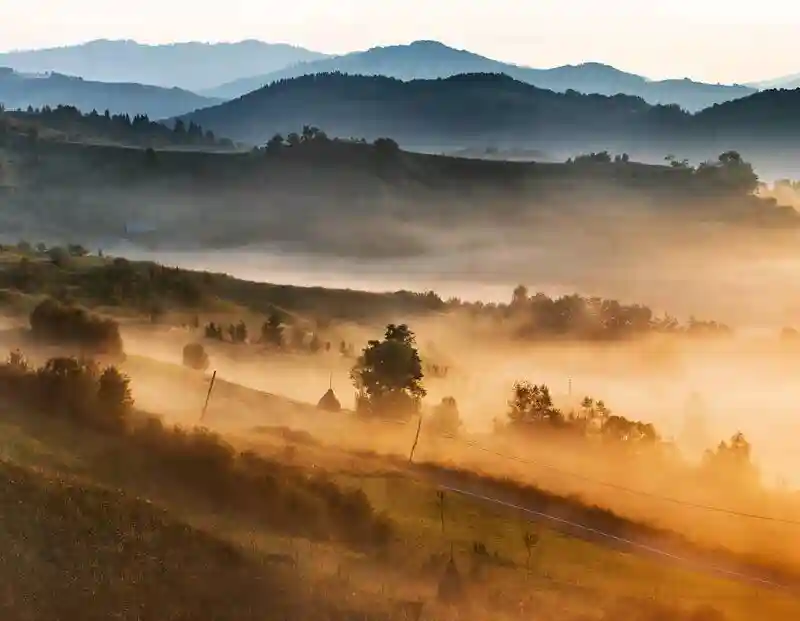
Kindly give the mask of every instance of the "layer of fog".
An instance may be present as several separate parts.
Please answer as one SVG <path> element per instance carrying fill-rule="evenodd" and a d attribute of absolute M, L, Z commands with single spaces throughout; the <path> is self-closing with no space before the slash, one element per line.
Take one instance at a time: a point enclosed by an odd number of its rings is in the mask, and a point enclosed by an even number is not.
<path fill-rule="evenodd" d="M 382 291 L 407 290 L 419 291 L 434 290 L 444 299 L 452 297 L 491 302 L 507 301 L 517 283 L 552 296 L 572 293 L 618 299 L 624 302 L 648 304 L 658 313 L 668 313 L 684 320 L 691 316 L 725 322 L 741 329 L 773 328 L 796 323 L 800 313 L 800 288 L 794 284 L 800 265 L 796 232 L 744 231 L 711 224 L 676 233 L 641 223 L 620 227 L 610 223 L 583 228 L 574 225 L 567 231 L 522 227 L 501 229 L 458 227 L 448 232 L 430 229 L 418 234 L 425 251 L 409 257 L 367 258 L 319 253 L 297 244 L 272 244 L 225 250 L 152 250 L 128 244 L 108 251 L 132 258 L 148 259 L 180 267 L 226 273 L 247 280 L 304 286 L 318 286 Z M 358 247 L 360 236 L 350 242 Z"/>

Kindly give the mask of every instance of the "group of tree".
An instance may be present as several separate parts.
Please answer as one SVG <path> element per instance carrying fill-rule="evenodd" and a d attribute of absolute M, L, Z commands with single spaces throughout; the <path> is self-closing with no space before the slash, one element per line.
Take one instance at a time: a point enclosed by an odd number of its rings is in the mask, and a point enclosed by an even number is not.
<path fill-rule="evenodd" d="M 577 408 L 564 409 L 556 405 L 548 385 L 519 381 L 514 384 L 505 420 L 496 426 L 496 432 L 524 438 L 544 437 L 561 435 L 581 441 L 598 441 L 629 457 L 668 447 L 653 424 L 631 419 L 615 413 L 601 400 L 585 397 Z M 350 372 L 356 392 L 356 413 L 367 418 L 407 420 L 421 412 L 421 403 L 427 392 L 423 385 L 423 366 L 416 344 L 415 336 L 406 324 L 388 324 L 383 340 L 370 340 Z M 726 476 L 751 490 L 758 482 L 758 474 L 750 458 L 750 446 L 742 434 L 738 433 L 728 443 L 723 442 L 715 450 L 707 451 L 702 467 L 702 473 L 709 481 Z M 451 436 L 459 433 L 462 424 L 456 400 L 446 396 L 425 418 L 427 426 L 437 435 Z"/>
<path fill-rule="evenodd" d="M 83 353 L 120 357 L 124 356 L 124 350 L 118 324 L 112 319 L 100 317 L 79 306 L 63 303 L 48 297 L 36 306 L 29 316 L 32 337 L 49 344 L 75 346 Z"/>
<path fill-rule="evenodd" d="M 18 349 L 9 355 L 5 365 L 0 365 L 0 381 L 5 393 L 43 411 L 54 413 L 61 413 L 81 422 L 106 431 L 119 432 L 126 426 L 134 404 L 131 394 L 129 378 L 112 365 L 102 368 L 92 358 L 63 356 L 51 358 L 40 368 L 32 368 L 25 357 Z"/>
<path fill-rule="evenodd" d="M 107 110 L 101 113 L 95 110 L 85 114 L 75 107 L 61 105 L 56 107 L 45 106 L 41 108 L 29 107 L 26 111 L 6 112 L 6 116 L 27 126 L 29 130 L 43 127 L 60 133 L 77 140 L 99 140 L 116 142 L 121 144 L 152 147 L 169 146 L 219 147 L 232 148 L 233 144 L 230 140 L 217 138 L 211 130 L 205 130 L 193 121 L 187 125 L 179 119 L 171 128 L 161 122 L 153 121 L 146 115 L 112 114 Z"/>
<path fill-rule="evenodd" d="M 248 342 L 248 331 L 246 323 L 241 319 L 237 324 L 230 323 L 226 328 L 220 324 L 213 322 L 208 323 L 204 329 L 205 338 L 221 341 L 227 341 L 233 343 L 243 344 Z"/>
<path fill-rule="evenodd" d="M 260 150 L 268 154 L 278 154 L 286 151 L 286 149 L 303 147 L 307 148 L 314 147 L 320 148 L 343 145 L 369 145 L 364 138 L 351 138 L 347 139 L 337 138 L 331 138 L 320 128 L 310 125 L 303 125 L 301 132 L 290 132 L 285 136 L 279 133 L 272 136 Z M 400 148 L 397 142 L 387 137 L 381 137 L 374 140 L 370 145 L 377 156 L 390 157 L 400 152 Z"/>
<path fill-rule="evenodd" d="M 309 330 L 301 324 L 288 324 L 284 313 L 272 312 L 261 325 L 259 337 L 254 341 L 260 345 L 264 345 L 279 351 L 314 354 L 331 352 L 333 348 L 331 341 L 322 339 L 317 331 Z M 206 339 L 237 344 L 250 343 L 248 327 L 244 321 L 240 320 L 237 324 L 231 323 L 226 327 L 219 323 L 211 321 L 204 328 L 204 335 Z M 353 344 L 342 340 L 339 345 L 338 352 L 345 357 L 352 357 L 354 350 Z"/>
<path fill-rule="evenodd" d="M 479 303 L 461 304 L 473 313 L 493 315 L 501 319 L 512 321 L 519 336 L 526 338 L 570 338 L 584 340 L 615 340 L 655 333 L 694 336 L 724 336 L 732 334 L 728 326 L 712 321 L 702 321 L 692 318 L 684 325 L 671 316 L 656 317 L 651 308 L 640 304 L 624 304 L 619 301 L 594 297 L 585 297 L 575 294 L 552 298 L 543 293 L 529 294 L 527 287 L 520 285 L 515 288 L 510 304 L 488 305 Z"/>

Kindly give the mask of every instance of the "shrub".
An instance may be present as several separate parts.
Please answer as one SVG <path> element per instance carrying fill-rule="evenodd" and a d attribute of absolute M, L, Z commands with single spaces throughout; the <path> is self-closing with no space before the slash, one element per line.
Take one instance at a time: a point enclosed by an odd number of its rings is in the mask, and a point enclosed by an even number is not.
<path fill-rule="evenodd" d="M 63 304 L 51 298 L 42 301 L 31 313 L 29 320 L 33 336 L 47 343 L 76 345 L 84 352 L 114 356 L 124 356 L 123 344 L 118 325 L 114 320 L 101 318 L 75 305 Z"/>
<path fill-rule="evenodd" d="M 205 371 L 208 367 L 210 363 L 209 358 L 205 349 L 202 344 L 196 343 L 192 343 L 186 345 L 183 349 L 183 365 L 196 370 Z"/>

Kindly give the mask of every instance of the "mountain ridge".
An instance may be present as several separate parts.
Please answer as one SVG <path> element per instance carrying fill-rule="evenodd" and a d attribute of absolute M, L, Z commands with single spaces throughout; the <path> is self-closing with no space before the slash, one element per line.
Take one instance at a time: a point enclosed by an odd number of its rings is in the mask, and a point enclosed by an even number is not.
<path fill-rule="evenodd" d="M 203 91 L 204 95 L 225 99 L 233 99 L 281 79 L 288 79 L 310 74 L 339 72 L 354 75 L 383 75 L 403 80 L 443 78 L 463 73 L 503 73 L 537 87 L 560 92 L 575 90 L 588 94 L 614 95 L 618 93 L 639 96 L 649 103 L 675 103 L 691 111 L 754 93 L 757 89 L 742 85 L 708 84 L 687 79 L 650 80 L 642 76 L 626 72 L 606 64 L 592 61 L 576 65 L 567 65 L 546 69 L 540 69 L 494 60 L 469 51 L 456 49 L 437 41 L 421 40 L 409 44 L 374 47 L 366 50 L 295 64 L 273 72 L 240 79 Z"/>
<path fill-rule="evenodd" d="M 21 72 L 54 72 L 80 76 L 88 80 L 107 82 L 131 82 L 164 87 L 178 87 L 192 91 L 199 91 L 221 83 L 264 71 L 275 71 L 300 61 L 325 58 L 326 54 L 283 43 L 268 43 L 252 39 L 229 43 L 206 43 L 194 41 L 163 44 L 144 44 L 128 39 L 118 40 L 97 39 L 79 44 L 30 50 L 18 50 L 0 53 L 0 66 L 7 66 Z"/>
<path fill-rule="evenodd" d="M 85 112 L 108 110 L 112 114 L 146 115 L 154 119 L 162 119 L 182 114 L 198 108 L 218 104 L 220 100 L 204 97 L 193 92 L 175 87 L 168 88 L 137 83 L 93 81 L 56 72 L 32 75 L 20 73 L 10 68 L 0 66 L 0 102 L 8 109 L 18 109 L 66 106 L 73 106 Z"/>
<path fill-rule="evenodd" d="M 663 161 L 665 154 L 674 153 L 702 160 L 728 150 L 740 150 L 755 160 L 768 156 L 774 146 L 776 158 L 795 152 L 794 141 L 800 138 L 800 123 L 785 115 L 763 114 L 766 109 L 792 110 L 800 91 L 764 91 L 691 114 L 676 105 L 651 105 L 639 97 L 627 95 L 585 95 L 572 91 L 561 93 L 532 86 L 504 74 L 461 74 L 442 79 L 405 81 L 383 76 L 354 76 L 338 73 L 305 76 L 280 81 L 236 99 L 183 116 L 184 122 L 194 121 L 220 135 L 251 144 L 264 144 L 276 133 L 298 132 L 306 125 L 316 126 L 337 137 L 359 136 L 370 140 L 389 135 L 407 150 L 436 151 L 470 148 L 531 148 L 566 158 L 575 154 L 596 151 L 626 152 L 645 161 Z"/>

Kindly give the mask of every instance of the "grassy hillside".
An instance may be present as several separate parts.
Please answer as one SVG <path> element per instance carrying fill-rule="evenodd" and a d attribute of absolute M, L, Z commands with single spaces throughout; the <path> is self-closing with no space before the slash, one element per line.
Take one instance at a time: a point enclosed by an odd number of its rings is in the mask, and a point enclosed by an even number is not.
<path fill-rule="evenodd" d="M 0 603 L 3 618 L 11 621 L 41 619 L 207 619 L 280 619 L 289 614 L 300 614 L 303 606 L 287 577 L 252 559 L 231 544 L 186 525 L 151 504 L 116 491 L 74 482 L 0 461 L 0 538 L 4 551 L 0 564 L 3 592 Z"/>
<path fill-rule="evenodd" d="M 776 621 L 795 618 L 800 604 L 788 594 L 757 588 L 647 556 L 621 554 L 612 548 L 576 539 L 545 523 L 533 525 L 522 515 L 447 493 L 443 526 L 433 481 L 409 479 L 383 459 L 332 450 L 296 434 L 249 436 L 238 464 L 232 471 L 220 455 L 236 454 L 230 446 L 204 432 L 176 432 L 150 424 L 122 437 L 94 430 L 57 412 L 22 412 L 5 391 L 0 452 L 17 463 L 58 473 L 77 482 L 66 484 L 12 465 L 0 468 L 4 484 L 0 502 L 15 509 L 0 531 L 13 550 L 44 555 L 94 594 L 84 599 L 83 590 L 56 585 L 41 565 L 35 583 L 5 580 L 20 564 L 2 568 L 9 611 L 24 619 L 80 609 L 85 618 L 101 618 L 123 610 L 133 618 L 227 619 L 279 619 L 289 616 L 369 614 L 371 618 L 408 619 L 398 605 L 404 600 L 423 602 L 423 619 L 450 618 L 454 612 L 436 604 L 436 588 L 452 548 L 465 591 L 459 605 L 461 618 L 480 618 L 488 611 L 507 619 L 523 617 L 535 610 L 544 620 L 593 621 L 624 613 L 645 621 L 663 618 L 690 621 L 698 619 L 750 620 L 756 612 Z M 331 508 L 345 509 L 332 487 L 319 486 L 319 470 L 326 470 L 340 488 L 362 494 L 394 523 L 390 546 L 377 556 L 295 530 L 293 536 L 275 520 L 295 484 L 324 495 Z M 263 484 L 282 487 L 265 498 L 270 513 L 258 515 L 260 479 L 245 478 L 261 458 L 268 474 Z M 23 608 L 24 595 L 41 584 L 47 593 L 32 610 Z M 151 499 L 152 506 L 95 487 L 100 483 Z M 522 543 L 524 533 L 536 533 L 538 542 L 530 560 Z M 288 524 L 320 525 L 320 515 L 308 513 Z M 232 495 L 225 479 L 232 475 L 240 482 Z M 92 563 L 102 563 L 102 578 L 91 571 Z"/>

